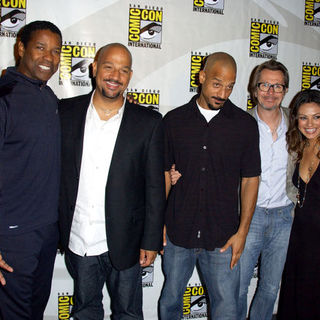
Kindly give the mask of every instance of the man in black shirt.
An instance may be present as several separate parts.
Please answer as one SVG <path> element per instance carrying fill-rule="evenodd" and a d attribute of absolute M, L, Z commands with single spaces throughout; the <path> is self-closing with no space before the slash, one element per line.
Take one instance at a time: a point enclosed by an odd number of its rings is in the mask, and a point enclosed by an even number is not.
<path fill-rule="evenodd" d="M 50 292 L 52 275 L 58 240 L 58 205 L 60 166 L 60 131 L 57 98 L 46 83 L 57 70 L 60 59 L 60 50 L 62 43 L 61 31 L 54 25 L 46 21 L 34 21 L 24 27 L 18 46 L 20 61 L 17 68 L 13 67 L 8 68 L 5 75 L 0 81 L 0 319 L 5 320 L 31 319 L 38 320 L 43 319 L 43 315 Z"/>
<path fill-rule="evenodd" d="M 168 200 L 166 215 L 166 234 L 163 264 L 166 279 L 160 300 L 160 315 L 162 320 L 181 319 L 183 296 L 188 281 L 192 274 L 196 262 L 198 262 L 206 285 L 211 307 L 211 318 L 236 320 L 237 314 L 237 302 L 239 294 L 239 267 L 237 263 L 243 250 L 246 238 L 256 201 L 260 171 L 259 135 L 256 123 L 252 117 L 234 105 L 228 98 L 232 92 L 236 77 L 236 63 L 229 54 L 219 52 L 208 56 L 204 68 L 198 76 L 202 86 L 200 94 L 192 98 L 189 103 L 170 112 L 164 118 L 166 141 L 165 163 L 166 189 Z M 169 172 L 173 164 L 182 176 L 176 185 L 172 187 Z M 240 220 L 238 213 L 239 187 L 241 191 L 241 207 Z"/>

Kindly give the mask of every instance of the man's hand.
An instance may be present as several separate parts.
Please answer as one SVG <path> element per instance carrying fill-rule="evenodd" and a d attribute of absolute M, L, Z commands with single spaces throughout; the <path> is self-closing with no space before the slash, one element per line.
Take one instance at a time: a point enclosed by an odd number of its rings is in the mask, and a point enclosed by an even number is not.
<path fill-rule="evenodd" d="M 1 253 L 0 254 L 0 268 L 1 268 L 7 271 L 12 272 L 13 272 L 13 268 L 8 265 L 3 259 Z M 0 283 L 4 286 L 6 283 L 5 279 L 2 273 L 0 271 Z"/>
<path fill-rule="evenodd" d="M 232 251 L 232 256 L 230 266 L 231 269 L 233 269 L 236 265 L 244 249 L 246 238 L 246 236 L 241 234 L 237 232 L 237 233 L 233 235 L 221 249 L 220 252 L 225 252 L 231 245 Z"/>
<path fill-rule="evenodd" d="M 171 168 L 169 173 L 170 175 L 171 185 L 175 185 L 182 175 L 181 174 L 178 170 L 175 170 L 175 164 L 173 164 Z"/>
<path fill-rule="evenodd" d="M 157 251 L 152 251 L 141 249 L 140 250 L 140 263 L 141 267 L 146 267 L 153 263 L 157 255 Z"/>
<path fill-rule="evenodd" d="M 128 93 L 126 97 L 127 99 L 130 103 L 138 104 L 138 101 L 135 99 L 134 99 L 133 95 L 129 94 Z"/>
<path fill-rule="evenodd" d="M 163 247 L 165 247 L 167 245 L 166 234 L 166 227 L 164 224 L 163 235 Z M 161 256 L 162 255 L 164 254 L 164 248 L 160 251 Z"/>

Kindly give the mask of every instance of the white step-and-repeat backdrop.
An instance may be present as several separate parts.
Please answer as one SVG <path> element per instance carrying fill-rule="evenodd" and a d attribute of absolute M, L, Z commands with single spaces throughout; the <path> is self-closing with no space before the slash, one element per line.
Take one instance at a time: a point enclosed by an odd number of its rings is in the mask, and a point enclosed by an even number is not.
<path fill-rule="evenodd" d="M 176 107 L 185 103 L 195 94 L 197 87 L 196 77 L 203 59 L 208 54 L 218 51 L 228 52 L 234 57 L 238 65 L 237 83 L 231 96 L 232 101 L 244 109 L 252 106 L 247 91 L 248 78 L 252 69 L 257 65 L 270 58 L 275 58 L 286 65 L 290 74 L 290 84 L 289 91 L 284 100 L 285 107 L 297 91 L 309 88 L 320 89 L 320 0 L 147 0 L 0 0 L 1 19 L 0 44 L 0 70 L 14 64 L 14 47 L 17 31 L 27 23 L 36 20 L 49 20 L 56 24 L 63 32 L 63 45 L 59 70 L 49 83 L 59 98 L 70 97 L 91 91 L 91 81 L 89 75 L 89 66 L 100 47 L 111 42 L 120 42 L 128 46 L 132 53 L 134 74 L 128 89 L 141 104 L 157 110 L 163 114 Z M 72 303 L 73 284 L 66 270 L 62 255 L 57 255 L 51 295 L 45 315 L 45 320 L 68 319 Z M 153 266 L 144 269 L 142 278 L 144 289 L 144 307 L 145 319 L 157 319 L 157 303 L 164 279 L 161 269 L 161 260 L 159 256 Z M 207 319 L 206 302 L 203 289 L 196 270 L 190 280 L 183 299 L 183 319 Z M 105 291 L 105 319 L 110 317 L 109 300 Z M 249 301 L 251 300 L 257 279 L 256 273 L 250 287 Z"/>

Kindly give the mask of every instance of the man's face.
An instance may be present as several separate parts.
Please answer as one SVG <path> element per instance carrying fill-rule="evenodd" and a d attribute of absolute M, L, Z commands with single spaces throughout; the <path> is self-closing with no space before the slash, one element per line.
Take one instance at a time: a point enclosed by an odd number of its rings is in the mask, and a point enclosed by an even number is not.
<path fill-rule="evenodd" d="M 277 108 L 281 105 L 283 99 L 288 89 L 284 89 L 280 94 L 275 92 L 273 87 L 270 87 L 268 91 L 264 92 L 257 87 L 256 90 L 255 95 L 258 101 L 258 107 L 267 110 L 273 110 Z M 283 72 L 279 70 L 273 70 L 263 69 L 260 74 L 260 77 L 258 83 L 267 83 L 272 85 L 276 84 L 285 85 Z"/>
<path fill-rule="evenodd" d="M 110 47 L 101 53 L 101 57 L 93 63 L 93 74 L 96 79 L 96 85 L 97 89 L 102 96 L 109 99 L 115 100 L 120 97 L 122 99 L 123 94 L 127 87 L 132 76 L 131 63 L 131 58 L 128 52 L 124 48 L 115 46 L 116 47 Z"/>
<path fill-rule="evenodd" d="M 25 48 L 22 42 L 19 42 L 18 47 L 18 52 L 21 59 L 18 67 L 18 71 L 22 73 L 28 77 L 32 79 L 44 81 L 48 81 L 55 72 L 57 71 L 60 60 L 61 43 L 61 39 L 59 35 L 48 30 L 36 30 L 31 33 L 31 37 Z"/>
<path fill-rule="evenodd" d="M 236 77 L 236 72 L 232 66 L 221 61 L 216 61 L 209 69 L 200 71 L 199 78 L 200 82 L 202 86 L 200 97 L 200 101 L 205 103 L 201 105 L 201 106 L 207 109 L 220 109 L 228 98 L 232 92 L 235 83 Z"/>

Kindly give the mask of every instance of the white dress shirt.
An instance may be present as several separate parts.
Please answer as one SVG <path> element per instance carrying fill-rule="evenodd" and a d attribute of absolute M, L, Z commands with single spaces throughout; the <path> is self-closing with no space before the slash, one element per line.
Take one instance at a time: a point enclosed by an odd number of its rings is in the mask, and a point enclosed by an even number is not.
<path fill-rule="evenodd" d="M 262 168 L 261 179 L 258 193 L 257 206 L 267 208 L 274 208 L 289 205 L 291 202 L 286 194 L 286 175 L 288 156 L 286 145 L 286 135 L 287 127 L 282 110 L 281 111 L 281 120 L 277 130 L 277 139 L 273 141 L 271 130 L 267 124 L 259 118 L 259 116 L 256 109 L 255 114 L 257 121 L 259 130 L 260 138 L 261 170 Z"/>
<path fill-rule="evenodd" d="M 69 249 L 73 252 L 81 256 L 88 255 L 86 256 L 100 255 L 108 250 L 106 237 L 105 216 L 105 190 L 111 161 L 116 140 L 123 115 L 124 105 L 119 109 L 118 113 L 107 121 L 101 120 L 92 102 L 92 93 L 90 104 L 87 111 L 85 123 L 82 158 L 78 191 L 74 215 L 72 223 L 69 244 Z"/>

